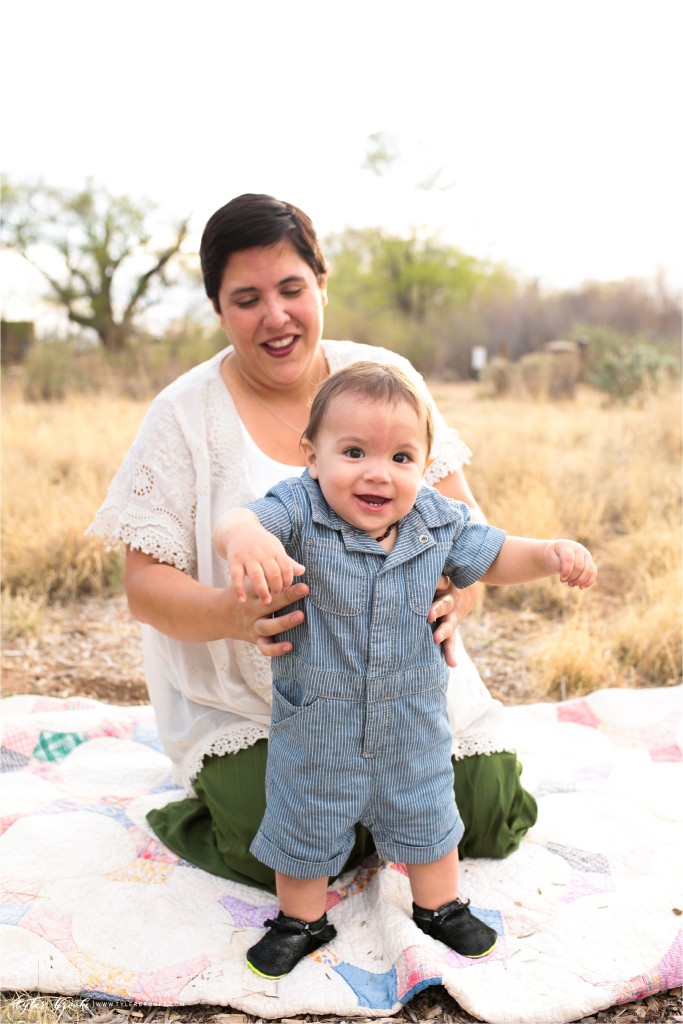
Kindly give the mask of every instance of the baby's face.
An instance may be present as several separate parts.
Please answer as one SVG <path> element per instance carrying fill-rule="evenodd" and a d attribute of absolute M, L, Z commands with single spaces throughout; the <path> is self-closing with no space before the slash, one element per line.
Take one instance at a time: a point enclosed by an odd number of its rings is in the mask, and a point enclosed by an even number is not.
<path fill-rule="evenodd" d="M 333 398 L 326 412 L 314 444 L 305 443 L 310 475 L 317 480 L 328 503 L 339 516 L 354 526 L 374 536 L 380 536 L 388 526 L 402 518 L 412 507 L 421 484 L 428 456 L 426 426 L 423 420 L 407 402 L 400 401 L 393 405 L 386 405 L 352 393 L 343 393 Z"/>

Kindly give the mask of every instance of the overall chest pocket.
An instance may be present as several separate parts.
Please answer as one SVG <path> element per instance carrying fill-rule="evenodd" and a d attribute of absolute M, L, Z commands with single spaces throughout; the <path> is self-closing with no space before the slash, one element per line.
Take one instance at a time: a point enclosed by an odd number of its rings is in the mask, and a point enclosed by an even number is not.
<path fill-rule="evenodd" d="M 433 571 L 429 571 L 422 560 L 418 559 L 407 563 L 404 567 L 404 573 L 406 593 L 411 610 L 416 614 L 422 617 L 426 617 L 433 602 L 438 578 L 438 573 L 435 577 Z"/>
<path fill-rule="evenodd" d="M 368 582 L 362 555 L 346 552 L 342 542 L 311 540 L 306 545 L 304 556 L 306 571 L 305 579 L 310 587 L 310 594 L 308 600 L 321 610 L 343 616 L 358 615 L 365 607 Z"/>

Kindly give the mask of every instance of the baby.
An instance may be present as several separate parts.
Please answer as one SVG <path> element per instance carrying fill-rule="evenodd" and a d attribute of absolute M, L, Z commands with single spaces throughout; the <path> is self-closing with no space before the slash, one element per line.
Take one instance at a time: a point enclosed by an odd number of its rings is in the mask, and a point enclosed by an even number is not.
<path fill-rule="evenodd" d="M 597 571 L 589 551 L 574 541 L 508 537 L 503 531 L 471 520 L 468 507 L 422 484 L 433 437 L 431 409 L 424 397 L 399 369 L 370 363 L 357 363 L 329 377 L 317 391 L 302 442 L 308 466 L 302 477 L 282 481 L 263 498 L 221 516 L 212 535 L 216 551 L 226 559 L 237 596 L 244 601 L 246 577 L 264 603 L 304 572 L 310 588 L 305 622 L 293 631 L 293 652 L 273 660 L 273 708 L 266 781 L 267 810 L 250 850 L 274 871 L 280 911 L 264 936 L 246 953 L 250 969 L 267 978 L 283 977 L 300 959 L 337 935 L 325 912 L 328 878 L 340 872 L 354 843 L 354 825 L 360 821 L 371 831 L 380 857 L 406 865 L 413 901 L 413 919 L 420 929 L 467 957 L 481 957 L 492 951 L 498 936 L 458 896 L 458 845 L 464 830 L 453 796 L 452 738 L 445 701 L 449 672 L 426 619 L 441 573 L 462 589 L 480 579 L 496 585 L 517 584 L 558 574 L 562 583 L 583 589 L 595 583 Z"/>

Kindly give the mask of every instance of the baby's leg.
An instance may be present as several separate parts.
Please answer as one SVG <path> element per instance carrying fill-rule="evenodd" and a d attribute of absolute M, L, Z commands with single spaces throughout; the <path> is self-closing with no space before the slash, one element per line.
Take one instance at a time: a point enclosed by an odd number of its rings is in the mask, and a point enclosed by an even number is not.
<path fill-rule="evenodd" d="M 456 849 L 444 857 L 432 863 L 406 865 L 413 897 L 413 918 L 418 927 L 427 934 L 441 941 L 462 955 L 471 958 L 481 957 L 491 952 L 497 941 L 497 932 L 469 911 L 469 901 L 462 902 L 458 897 L 458 854 Z"/>
<path fill-rule="evenodd" d="M 276 872 L 276 884 L 280 910 L 277 919 L 264 921 L 269 931 L 247 952 L 247 964 L 255 973 L 270 979 L 281 977 L 290 972 L 301 959 L 336 936 L 336 929 L 328 922 L 325 909 L 328 878 L 298 879 Z"/>
<path fill-rule="evenodd" d="M 459 861 L 457 847 L 439 860 L 425 864 L 407 864 L 406 866 L 414 902 L 423 908 L 430 910 L 436 910 L 444 904 L 457 898 L 458 892 L 458 871 Z"/>
<path fill-rule="evenodd" d="M 312 879 L 299 879 L 287 876 L 277 871 L 275 872 L 276 890 L 280 907 L 282 914 L 308 922 L 316 921 L 325 911 L 328 876 Z"/>

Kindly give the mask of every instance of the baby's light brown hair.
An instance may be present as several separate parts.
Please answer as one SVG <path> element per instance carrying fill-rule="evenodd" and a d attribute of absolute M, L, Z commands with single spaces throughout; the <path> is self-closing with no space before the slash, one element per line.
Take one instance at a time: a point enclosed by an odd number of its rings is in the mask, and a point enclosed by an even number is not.
<path fill-rule="evenodd" d="M 434 434 L 434 424 L 432 408 L 428 400 L 410 378 L 398 367 L 366 361 L 359 361 L 333 374 L 324 381 L 314 396 L 308 423 L 303 435 L 309 442 L 314 443 L 323 423 L 326 412 L 333 399 L 342 394 L 351 393 L 375 402 L 394 406 L 402 401 L 407 403 L 424 423 L 427 443 L 427 453 L 431 452 Z"/>

